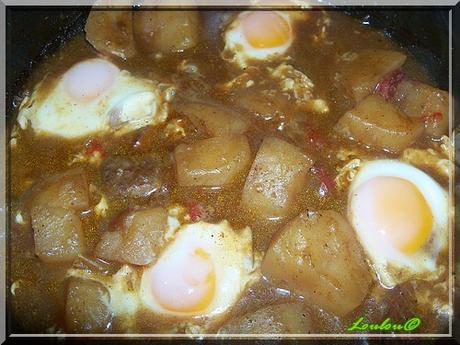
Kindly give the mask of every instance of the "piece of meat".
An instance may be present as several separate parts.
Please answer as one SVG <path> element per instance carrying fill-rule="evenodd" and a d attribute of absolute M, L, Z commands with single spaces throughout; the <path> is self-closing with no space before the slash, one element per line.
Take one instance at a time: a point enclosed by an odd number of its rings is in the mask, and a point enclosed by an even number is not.
<path fill-rule="evenodd" d="M 128 198 L 148 198 L 159 193 L 163 192 L 165 188 L 162 179 L 161 163 L 157 160 L 149 156 L 134 157 L 122 156 L 111 156 L 102 163 L 101 170 L 101 175 L 103 187 L 106 192 L 117 197 Z"/>
<path fill-rule="evenodd" d="M 132 11 L 104 10 L 93 9 L 88 16 L 85 28 L 86 36 L 86 40 L 97 50 L 103 54 L 114 55 L 124 59 L 130 58 L 136 54 L 135 42 L 133 32 Z"/>

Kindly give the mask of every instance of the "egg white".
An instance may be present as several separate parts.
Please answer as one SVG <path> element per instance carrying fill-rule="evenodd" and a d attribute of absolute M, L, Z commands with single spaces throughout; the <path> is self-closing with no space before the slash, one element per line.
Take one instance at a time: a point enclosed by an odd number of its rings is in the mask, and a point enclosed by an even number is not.
<path fill-rule="evenodd" d="M 265 60 L 272 61 L 284 57 L 292 44 L 294 35 L 293 32 L 291 17 L 286 13 L 277 11 L 276 13 L 285 19 L 289 26 L 291 31 L 291 35 L 288 41 L 280 46 L 267 48 L 258 48 L 254 47 L 248 42 L 240 25 L 241 23 L 241 19 L 251 13 L 250 10 L 239 14 L 227 28 L 224 35 L 225 46 L 221 56 L 226 60 L 237 65 L 241 68 L 244 68 L 248 66 L 251 60 Z"/>
<path fill-rule="evenodd" d="M 72 98 L 65 89 L 65 73 L 55 79 L 45 78 L 36 85 L 30 97 L 26 98 L 21 105 L 18 117 L 18 122 L 23 130 L 30 125 L 36 134 L 56 136 L 70 139 L 84 137 L 93 134 L 104 134 L 110 132 L 120 135 L 145 126 L 164 122 L 168 114 L 168 103 L 172 95 L 172 87 L 154 81 L 135 77 L 129 72 L 121 69 L 118 73 L 112 86 L 105 92 L 89 102 L 80 102 Z M 49 87 L 50 82 L 53 86 Z"/>
<path fill-rule="evenodd" d="M 168 245 L 162 252 L 156 262 L 149 266 L 138 268 L 125 264 L 113 277 L 81 269 L 70 269 L 67 273 L 67 277 L 75 277 L 97 281 L 105 286 L 109 292 L 110 297 L 109 308 L 123 326 L 124 330 L 129 331 L 135 329 L 135 316 L 137 312 L 146 310 L 154 314 L 178 321 L 185 321 L 204 327 L 214 322 L 218 322 L 235 303 L 246 288 L 260 278 L 260 255 L 252 250 L 252 231 L 247 227 L 238 231 L 234 231 L 226 220 L 218 224 L 213 224 L 202 222 L 182 225 L 173 235 L 169 232 L 166 236 L 171 239 Z M 167 310 L 158 303 L 150 290 L 149 279 L 149 272 L 160 260 L 167 260 L 170 256 L 175 255 L 175 251 L 185 243 L 191 241 L 198 244 L 209 254 L 214 264 L 216 276 L 216 285 L 215 294 L 212 300 L 205 310 L 194 312 L 180 312 Z"/>
<path fill-rule="evenodd" d="M 348 200 L 348 217 L 356 232 L 358 238 L 368 255 L 381 283 L 388 288 L 408 280 L 417 278 L 429 280 L 437 278 L 445 268 L 437 266 L 437 258 L 440 252 L 446 249 L 448 244 L 448 223 L 449 219 L 448 206 L 448 196 L 445 190 L 431 177 L 422 171 L 408 164 L 395 160 L 382 160 L 368 161 L 362 165 L 351 183 Z M 388 176 L 402 178 L 414 184 L 424 196 L 433 216 L 433 223 L 430 236 L 426 243 L 417 252 L 410 254 L 403 253 L 375 233 L 374 229 L 366 229 L 361 224 L 359 214 L 360 210 L 353 209 L 353 197 L 359 187 L 368 180 L 380 176 Z"/>

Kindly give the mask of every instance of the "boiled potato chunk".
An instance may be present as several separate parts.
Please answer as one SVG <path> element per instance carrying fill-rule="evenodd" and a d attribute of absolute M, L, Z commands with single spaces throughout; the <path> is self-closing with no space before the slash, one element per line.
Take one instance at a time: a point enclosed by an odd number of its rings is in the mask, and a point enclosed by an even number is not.
<path fill-rule="evenodd" d="M 135 44 L 133 32 L 132 11 L 108 11 L 92 10 L 88 16 L 85 28 L 86 36 L 87 41 L 97 50 L 101 53 L 106 54 L 111 54 L 126 59 L 131 57 L 136 54 Z"/>
<path fill-rule="evenodd" d="M 61 262 L 70 261 L 76 258 L 84 249 L 84 238 L 81 221 L 77 215 L 71 210 L 60 207 L 35 206 L 31 211 L 32 226 L 34 233 L 35 254 L 43 261 L 48 262 Z"/>
<path fill-rule="evenodd" d="M 205 128 L 206 132 L 211 136 L 223 136 L 243 134 L 249 128 L 249 121 L 236 112 L 223 106 L 213 104 L 198 102 L 190 102 L 178 106 L 178 110 L 187 115 L 194 124 Z"/>
<path fill-rule="evenodd" d="M 198 141 L 190 145 L 184 144 L 177 146 L 174 152 L 177 170 L 177 178 L 180 186 L 199 186 L 218 187 L 232 182 L 239 176 L 245 173 L 249 166 L 251 153 L 248 141 L 245 136 L 235 136 L 217 137 Z"/>
<path fill-rule="evenodd" d="M 111 261 L 115 261 L 137 265 L 146 265 L 151 263 L 156 259 L 157 255 L 165 243 L 164 237 L 167 226 L 167 213 L 165 209 L 159 207 L 135 211 L 123 214 L 119 220 L 116 230 L 103 233 L 100 240 L 96 246 L 95 255 L 100 258 Z"/>
<path fill-rule="evenodd" d="M 394 105 L 384 100 L 381 96 L 375 95 L 370 95 L 360 103 L 353 109 L 344 114 L 339 120 L 335 128 L 337 132 L 344 136 L 358 141 L 363 144 L 372 148 L 385 150 L 396 153 L 401 151 L 411 145 L 423 132 L 423 123 L 407 116 L 403 113 Z"/>
<path fill-rule="evenodd" d="M 280 139 L 272 137 L 266 137 L 262 143 L 248 175 L 243 191 L 241 205 L 247 210 L 258 218 L 269 219 L 276 219 L 284 217 L 291 213 L 297 197 L 305 187 L 307 180 L 308 171 L 311 165 L 311 160 L 293 145 Z"/>
<path fill-rule="evenodd" d="M 271 305 L 236 318 L 232 319 L 221 327 L 218 332 L 220 334 L 308 334 L 314 332 L 310 318 L 303 305 L 298 303 L 286 304 Z"/>
<path fill-rule="evenodd" d="M 94 281 L 74 278 L 70 280 L 67 291 L 67 297 L 65 311 L 65 316 L 66 328 L 73 333 L 103 333 L 109 329 L 112 318 L 112 316 L 108 306 L 110 298 L 108 291 L 102 284 Z"/>
<path fill-rule="evenodd" d="M 105 231 L 101 236 L 99 241 L 96 246 L 95 251 L 95 256 L 96 256 L 104 260 L 113 261 L 119 261 L 120 249 L 122 245 L 123 240 L 123 236 L 121 231 Z"/>
<path fill-rule="evenodd" d="M 199 42 L 199 30 L 200 22 L 198 12 L 185 10 L 181 11 L 147 10 L 140 10 L 133 13 L 133 22 L 134 32 L 137 44 L 140 49 L 148 53 L 169 53 L 180 52 L 193 47 Z"/>
<path fill-rule="evenodd" d="M 156 257 L 160 249 L 164 244 L 164 236 L 167 225 L 167 213 L 165 209 L 161 208 L 154 208 L 135 212 L 129 221 L 129 225 L 123 239 L 123 243 L 120 249 L 121 259 L 125 262 L 140 265 L 145 265 L 151 263 Z"/>
<path fill-rule="evenodd" d="M 449 125 L 449 96 L 448 92 L 439 89 L 416 81 L 403 81 L 398 87 L 396 97 L 396 102 L 404 113 L 411 117 L 422 118 L 425 124 L 425 133 L 435 138 L 439 138 L 443 135 L 447 133 Z"/>
<path fill-rule="evenodd" d="M 276 236 L 269 247 L 262 264 L 262 272 L 269 282 L 277 287 L 289 290 L 305 297 L 307 301 L 339 316 L 343 316 L 360 305 L 368 291 L 372 280 L 361 249 L 352 229 L 345 219 L 335 211 L 320 211 L 315 213 L 307 211 L 301 214 L 285 226 Z"/>
<path fill-rule="evenodd" d="M 395 51 L 379 49 L 365 49 L 355 53 L 356 57 L 350 61 L 345 63 L 342 69 L 342 74 L 341 78 L 344 85 L 353 96 L 356 102 L 359 102 L 374 91 L 375 87 L 383 77 L 400 68 L 406 60 L 406 56 L 402 53 Z"/>
<path fill-rule="evenodd" d="M 89 200 L 88 185 L 85 173 L 81 169 L 76 169 L 54 176 L 49 179 L 45 185 L 35 196 L 32 201 L 32 207 L 44 205 L 51 207 L 61 207 L 71 209 L 77 211 L 81 211 L 89 208 Z"/>

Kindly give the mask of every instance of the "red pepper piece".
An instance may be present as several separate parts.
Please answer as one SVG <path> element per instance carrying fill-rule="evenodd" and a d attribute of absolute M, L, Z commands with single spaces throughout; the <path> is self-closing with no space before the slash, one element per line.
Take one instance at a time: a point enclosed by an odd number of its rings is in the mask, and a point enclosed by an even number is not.
<path fill-rule="evenodd" d="M 206 214 L 206 212 L 203 206 L 197 202 L 193 201 L 190 201 L 186 203 L 186 207 L 189 215 L 192 222 L 197 222 L 205 218 Z"/>
<path fill-rule="evenodd" d="M 377 85 L 374 91 L 381 96 L 386 100 L 391 100 L 395 96 L 398 85 L 406 78 L 406 74 L 401 70 L 398 70 L 384 77 Z"/>
<path fill-rule="evenodd" d="M 334 180 L 330 175 L 324 168 L 316 164 L 312 166 L 311 170 L 318 178 L 321 184 L 320 191 L 322 191 L 322 194 L 325 194 L 334 192 L 336 188 L 336 185 Z"/>
<path fill-rule="evenodd" d="M 422 117 L 425 124 L 425 126 L 436 127 L 434 128 L 438 127 L 443 118 L 443 114 L 440 112 L 435 112 L 429 115 L 426 115 Z"/>
<path fill-rule="evenodd" d="M 306 131 L 307 141 L 313 145 L 319 148 L 324 146 L 325 145 L 325 141 L 323 137 L 320 132 L 316 129 L 309 125 L 306 126 Z"/>
<path fill-rule="evenodd" d="M 107 155 L 107 153 L 103 146 L 97 141 L 94 139 L 90 139 L 85 143 L 86 153 L 88 155 L 92 155 L 99 154 L 101 158 L 105 158 Z"/>

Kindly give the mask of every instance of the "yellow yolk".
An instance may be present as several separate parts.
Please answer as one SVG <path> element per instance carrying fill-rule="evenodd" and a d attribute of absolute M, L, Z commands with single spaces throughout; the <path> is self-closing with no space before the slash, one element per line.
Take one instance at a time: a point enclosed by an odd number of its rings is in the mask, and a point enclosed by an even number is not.
<path fill-rule="evenodd" d="M 283 45 L 288 42 L 292 34 L 289 23 L 281 16 L 275 12 L 267 11 L 255 11 L 250 13 L 242 19 L 242 23 L 241 23 L 243 30 L 245 36 L 250 45 L 256 48 L 271 48 Z"/>
<path fill-rule="evenodd" d="M 200 247 L 192 251 L 187 250 L 177 253 L 165 260 L 160 260 L 153 268 L 151 274 L 151 290 L 162 307 L 170 311 L 187 312 L 196 312 L 205 309 L 211 302 L 215 294 L 216 276 L 213 263 L 209 254 Z"/>
<path fill-rule="evenodd" d="M 362 184 L 354 193 L 354 206 L 359 214 L 360 222 L 368 229 L 376 231 L 388 239 L 395 248 L 405 253 L 410 254 L 415 252 L 424 245 L 430 236 L 433 223 L 433 216 L 430 208 L 426 200 L 418 188 L 413 184 L 407 180 L 398 177 L 380 176 L 371 179 Z"/>

